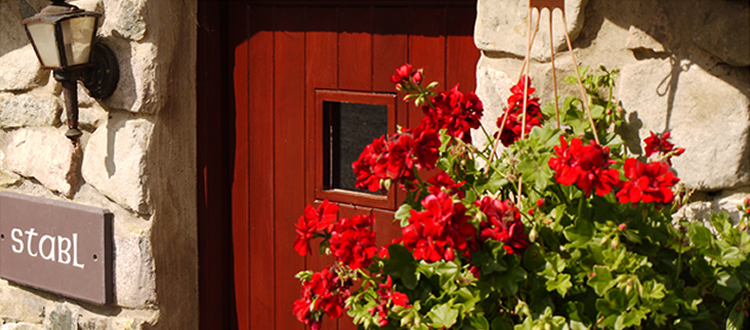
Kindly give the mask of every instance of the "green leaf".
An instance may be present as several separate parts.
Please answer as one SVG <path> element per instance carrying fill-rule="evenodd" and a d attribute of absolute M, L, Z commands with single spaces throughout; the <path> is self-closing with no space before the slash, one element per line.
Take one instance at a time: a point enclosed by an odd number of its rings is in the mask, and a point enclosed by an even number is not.
<path fill-rule="evenodd" d="M 598 265 L 594 267 L 594 276 L 590 277 L 588 281 L 588 285 L 594 289 L 598 296 L 602 296 L 611 288 L 615 285 L 612 275 L 609 269 Z"/>
<path fill-rule="evenodd" d="M 404 246 L 397 244 L 392 244 L 388 247 L 389 253 L 389 258 L 384 261 L 384 266 L 383 270 L 385 274 L 401 279 L 405 287 L 411 290 L 415 289 L 417 285 L 417 272 L 418 262 L 414 259 L 412 254 Z"/>
<path fill-rule="evenodd" d="M 490 325 L 488 321 L 485 317 L 486 316 L 482 315 L 469 314 L 468 319 L 469 324 L 473 327 L 478 330 L 488 330 L 490 329 Z"/>
<path fill-rule="evenodd" d="M 437 305 L 432 308 L 427 314 L 431 322 L 432 328 L 443 328 L 441 327 L 449 328 L 455 324 L 457 320 L 459 314 L 458 310 L 452 308 L 451 304 L 447 303 L 445 304 Z"/>
<path fill-rule="evenodd" d="M 735 295 L 739 293 L 742 289 L 741 285 L 737 278 L 733 275 L 725 271 L 722 271 L 717 274 L 717 287 L 716 285 L 718 295 L 728 302 L 734 299 Z"/>
<path fill-rule="evenodd" d="M 564 236 L 567 238 L 570 243 L 565 246 L 568 248 L 579 248 L 587 245 L 592 239 L 594 235 L 594 227 L 591 222 L 585 219 L 578 219 L 575 225 L 566 229 L 564 232 Z"/>
<path fill-rule="evenodd" d="M 400 220 L 400 224 L 402 228 L 408 226 L 408 219 L 410 215 L 410 210 L 413 210 L 412 206 L 406 203 L 405 203 L 401 205 L 397 211 L 394 216 L 394 221 L 396 220 Z"/>
<path fill-rule="evenodd" d="M 726 330 L 739 330 L 744 329 L 743 325 L 745 321 L 745 310 L 742 309 L 742 299 L 738 299 L 732 306 L 730 310 L 729 315 L 726 321 Z"/>
<path fill-rule="evenodd" d="M 551 291 L 556 290 L 559 292 L 562 297 L 565 297 L 568 291 L 572 286 L 570 279 L 572 277 L 568 274 L 560 274 L 553 280 L 548 280 L 546 283 L 547 291 Z"/>

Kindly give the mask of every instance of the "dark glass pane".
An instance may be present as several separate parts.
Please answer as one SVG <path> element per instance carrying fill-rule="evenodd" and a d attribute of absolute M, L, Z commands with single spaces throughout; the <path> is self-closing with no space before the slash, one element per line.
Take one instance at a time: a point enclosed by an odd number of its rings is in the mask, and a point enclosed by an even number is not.
<path fill-rule="evenodd" d="M 325 101 L 324 106 L 324 172 L 324 185 L 326 189 L 340 189 L 364 192 L 366 191 L 355 188 L 356 177 L 352 169 L 352 163 L 357 160 L 365 147 L 375 139 L 387 134 L 388 120 L 388 110 L 386 105 L 334 102 Z"/>

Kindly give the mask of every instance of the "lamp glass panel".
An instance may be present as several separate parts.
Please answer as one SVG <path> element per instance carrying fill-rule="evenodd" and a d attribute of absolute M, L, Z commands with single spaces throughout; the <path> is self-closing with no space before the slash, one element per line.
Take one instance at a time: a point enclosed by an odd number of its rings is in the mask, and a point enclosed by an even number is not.
<path fill-rule="evenodd" d="M 54 24 L 39 22 L 25 24 L 28 32 L 31 37 L 40 61 L 44 67 L 61 67 L 61 62 L 58 51 Z"/>
<path fill-rule="evenodd" d="M 96 17 L 92 16 L 84 16 L 68 19 L 60 22 L 63 33 L 63 39 L 67 66 L 72 66 L 89 63 L 91 45 L 95 28 L 96 21 Z"/>

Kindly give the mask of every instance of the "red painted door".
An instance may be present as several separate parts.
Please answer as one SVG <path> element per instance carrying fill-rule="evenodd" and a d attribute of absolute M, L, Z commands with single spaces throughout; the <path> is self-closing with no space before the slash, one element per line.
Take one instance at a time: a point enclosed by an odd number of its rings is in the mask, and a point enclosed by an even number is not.
<path fill-rule="evenodd" d="M 239 329 L 304 329 L 291 313 L 292 303 L 299 295 L 300 285 L 294 274 L 305 269 L 319 270 L 330 261 L 320 257 L 300 257 L 292 248 L 295 237 L 294 225 L 306 205 L 328 198 L 340 204 L 340 217 L 349 217 L 356 214 L 375 214 L 382 244 L 399 229 L 390 225 L 398 194 L 381 196 L 340 190 L 328 183 L 330 169 L 326 162 L 336 153 L 328 150 L 326 108 L 348 103 L 383 108 L 388 132 L 395 130 L 396 124 L 406 126 L 421 121 L 421 111 L 400 101 L 389 78 L 395 68 L 406 62 L 425 69 L 427 81 L 438 81 L 443 89 L 460 82 L 463 92 L 475 88 L 475 68 L 479 55 L 472 41 L 476 4 L 471 1 L 234 1 L 229 4 L 229 44 L 235 45 L 233 71 L 235 114 L 235 138 L 232 196 L 235 292 Z M 333 321 L 326 318 L 323 329 L 356 329 L 349 320 Z"/>

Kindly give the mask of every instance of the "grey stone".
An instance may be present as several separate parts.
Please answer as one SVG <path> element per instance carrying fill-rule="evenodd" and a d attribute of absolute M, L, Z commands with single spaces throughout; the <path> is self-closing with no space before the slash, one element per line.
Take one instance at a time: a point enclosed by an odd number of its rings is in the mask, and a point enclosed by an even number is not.
<path fill-rule="evenodd" d="M 146 185 L 149 175 L 146 166 L 146 158 L 154 125 L 151 121 L 141 118 L 136 118 L 126 112 L 115 112 L 110 114 L 107 124 L 98 128 L 92 135 L 88 141 L 84 155 L 82 173 L 85 181 L 93 186 L 102 193 L 126 208 L 142 214 L 150 213 L 149 200 L 149 193 Z"/>
<path fill-rule="evenodd" d="M 27 90 L 39 86 L 48 75 L 46 75 L 47 71 L 42 69 L 41 65 L 36 56 L 32 44 L 27 45 L 9 52 L 0 57 L 0 68 L 4 68 L 0 72 L 0 91 L 16 91 Z"/>
<path fill-rule="evenodd" d="M 162 107 L 165 93 L 166 72 L 165 67 L 157 63 L 157 56 L 161 48 L 168 48 L 164 45 L 157 45 L 153 43 L 130 43 L 112 37 L 104 40 L 117 55 L 121 73 L 119 83 L 113 95 L 102 101 L 109 109 L 119 109 L 143 113 L 155 113 Z"/>
<path fill-rule="evenodd" d="M 630 26 L 628 34 L 628 38 L 626 48 L 632 50 L 636 50 L 643 49 L 652 51 L 656 53 L 663 53 L 667 51 L 667 48 L 660 42 L 655 39 L 650 35 L 646 32 L 635 26 Z"/>
<path fill-rule="evenodd" d="M 750 66 L 750 2 L 726 1 L 712 1 L 710 14 L 703 25 L 702 24 L 693 35 L 693 42 L 698 46 L 731 65 L 741 67 Z"/>
<path fill-rule="evenodd" d="M 5 128 L 15 128 L 31 126 L 53 126 L 59 124 L 59 117 L 62 110 L 62 106 L 59 99 L 50 95 L 42 95 L 24 94 L 16 95 L 8 93 L 2 93 L 0 96 L 0 127 Z"/>
<path fill-rule="evenodd" d="M 1 326 L 0 330 L 43 330 L 39 325 L 27 323 L 8 323 Z"/>
<path fill-rule="evenodd" d="M 155 277 L 155 271 L 151 249 L 150 232 L 142 230 L 134 223 L 117 225 L 114 244 L 115 248 L 115 258 L 114 263 L 115 267 L 115 298 L 117 305 L 130 308 L 142 308 L 156 303 Z"/>
<path fill-rule="evenodd" d="M 0 281 L 0 318 L 5 322 L 18 322 L 41 323 L 44 317 L 45 311 L 45 300 L 38 296 L 20 288 L 16 287 L 10 286 L 4 281 Z"/>
<path fill-rule="evenodd" d="M 146 24 L 143 15 L 146 0 L 104 0 L 104 9 L 107 14 L 101 30 L 110 31 L 124 38 L 134 41 L 139 41 L 143 39 L 146 33 Z"/>
<path fill-rule="evenodd" d="M 26 128 L 12 132 L 10 142 L 5 150 L 4 165 L 10 170 L 26 177 L 33 177 L 50 190 L 58 192 L 66 196 L 71 196 L 74 188 L 80 179 L 79 172 L 82 156 L 80 146 L 74 144 L 64 136 L 64 130 L 58 130 L 50 128 Z"/>
<path fill-rule="evenodd" d="M 54 330 L 78 330 L 78 320 L 80 317 L 79 310 L 76 306 L 66 303 L 57 304 L 53 310 L 45 317 L 43 324 L 45 329 Z"/>
<path fill-rule="evenodd" d="M 477 85 L 476 94 L 482 101 L 484 108 L 483 116 L 481 120 L 482 124 L 489 134 L 492 134 L 499 129 L 496 124 L 498 119 L 504 112 L 507 105 L 507 100 L 511 94 L 510 89 L 515 83 L 505 72 L 488 67 L 479 67 L 477 70 Z M 487 142 L 487 137 L 481 130 L 472 130 L 472 139 L 475 146 L 482 148 Z"/>
<path fill-rule="evenodd" d="M 93 104 L 92 106 L 79 108 L 79 124 L 80 128 L 92 132 L 96 130 L 101 124 L 106 122 L 108 113 L 97 104 Z"/>
<path fill-rule="evenodd" d="M 676 146 L 686 148 L 686 153 L 673 159 L 673 165 L 682 181 L 689 188 L 712 191 L 736 187 L 750 183 L 748 168 L 747 149 L 749 125 L 750 100 L 746 91 L 750 90 L 748 81 L 739 86 L 734 86 L 710 74 L 702 68 L 687 61 L 664 60 L 652 59 L 623 67 L 619 90 L 619 97 L 625 110 L 630 114 L 631 124 L 641 126 L 639 133 L 641 141 L 649 135 L 649 131 L 662 132 L 666 129 L 672 131 L 672 140 Z"/>
<path fill-rule="evenodd" d="M 479 0 L 477 7 L 477 18 L 475 28 L 475 44 L 480 50 L 512 54 L 519 57 L 525 57 L 527 45 L 527 32 L 528 0 Z M 546 62 L 550 57 L 549 10 L 544 9 L 541 13 L 539 29 L 530 54 L 533 59 Z M 567 0 L 565 4 L 566 19 L 567 23 L 566 28 L 573 42 L 576 39 L 584 24 L 584 9 L 588 0 Z M 553 35 L 551 39 L 555 49 L 559 51 L 567 48 L 565 37 L 563 30 L 562 12 L 558 9 L 553 14 Z M 534 10 L 532 14 L 533 22 L 538 18 L 539 12 Z"/>

